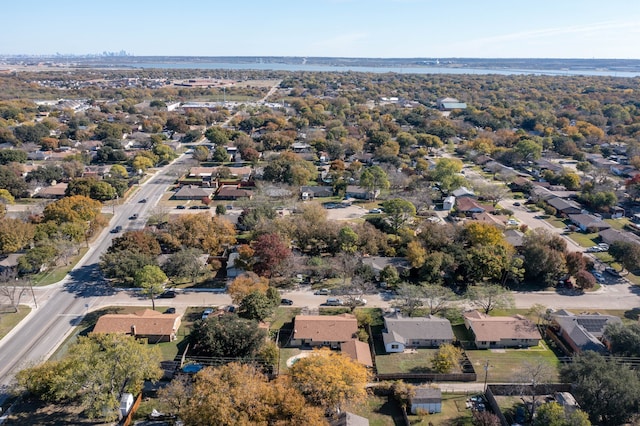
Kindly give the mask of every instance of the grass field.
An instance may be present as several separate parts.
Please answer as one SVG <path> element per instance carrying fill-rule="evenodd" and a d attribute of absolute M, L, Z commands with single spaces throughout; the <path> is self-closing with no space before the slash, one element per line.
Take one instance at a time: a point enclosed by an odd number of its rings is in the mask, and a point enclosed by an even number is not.
<path fill-rule="evenodd" d="M 377 369 L 379 374 L 402 373 L 424 373 L 431 372 L 431 360 L 437 351 L 437 349 L 418 349 L 413 352 L 397 353 L 381 355 L 376 355 L 376 363 Z"/>
<path fill-rule="evenodd" d="M 575 242 L 583 247 L 590 247 L 598 244 L 599 237 L 598 233 L 593 233 L 585 234 L 581 232 L 573 232 L 568 236 Z"/>
<path fill-rule="evenodd" d="M 13 308 L 6 308 L 6 307 L 2 310 L 0 310 L 0 339 L 7 335 L 15 326 L 31 312 L 31 308 L 27 306 L 23 305 L 19 305 L 18 312 L 13 312 Z"/>
<path fill-rule="evenodd" d="M 484 381 L 484 366 L 489 363 L 487 379 L 488 383 L 494 383 L 517 382 L 522 373 L 526 371 L 527 366 L 536 365 L 540 363 L 544 363 L 548 364 L 552 367 L 553 373 L 552 381 L 558 381 L 558 371 L 559 361 L 555 355 L 542 340 L 539 345 L 535 347 L 524 349 L 477 350 L 470 350 L 466 351 L 467 355 L 478 375 L 478 381 Z"/>

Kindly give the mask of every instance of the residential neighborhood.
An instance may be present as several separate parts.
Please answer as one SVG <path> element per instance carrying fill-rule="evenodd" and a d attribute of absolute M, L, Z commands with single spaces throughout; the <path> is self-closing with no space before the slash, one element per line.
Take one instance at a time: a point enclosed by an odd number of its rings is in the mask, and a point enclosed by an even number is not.
<path fill-rule="evenodd" d="M 112 421 L 152 419 L 153 409 L 169 424 L 195 424 L 198 391 L 215 407 L 221 394 L 246 395 L 249 389 L 284 409 L 272 417 L 307 415 L 309 424 L 454 424 L 472 424 L 487 413 L 495 424 L 536 424 L 536 411 L 571 403 L 592 424 L 621 424 L 638 416 L 634 397 L 607 411 L 589 406 L 591 376 L 616 371 L 600 399 L 604 406 L 624 385 L 640 391 L 635 359 L 639 356 L 640 214 L 640 143 L 635 136 L 636 111 L 628 106 L 638 81 L 624 79 L 624 91 L 603 78 L 585 77 L 559 82 L 554 77 L 478 76 L 443 77 L 390 75 L 380 80 L 368 73 L 227 72 L 174 70 L 164 79 L 158 70 L 109 72 L 98 82 L 83 70 L 62 76 L 56 71 L 15 73 L 0 100 L 0 253 L 0 319 L 11 325 L 1 329 L 2 405 L 8 424 L 28 424 L 26 401 L 76 409 L 76 415 Z M 552 95 L 543 112 L 532 110 L 531 90 L 544 91 L 556 84 L 566 84 L 567 100 Z M 478 86 L 494 81 L 514 89 L 499 102 Z M 598 119 L 567 103 L 597 102 Z M 177 404 L 173 394 L 184 389 L 187 405 Z M 346 386 L 342 392 L 323 394 L 325 386 Z M 246 422 L 263 425 L 260 413 Z M 606 89 L 615 93 L 605 103 L 601 95 Z"/>

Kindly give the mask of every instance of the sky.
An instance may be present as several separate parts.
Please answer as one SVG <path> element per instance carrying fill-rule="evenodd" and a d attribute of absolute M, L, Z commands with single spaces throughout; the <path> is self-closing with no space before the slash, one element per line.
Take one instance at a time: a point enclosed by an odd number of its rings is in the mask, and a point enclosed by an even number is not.
<path fill-rule="evenodd" d="M 430 58 L 595 58 L 640 59 L 640 0 L 290 0 L 55 0 L 5 0 L 0 8 L 3 18 L 0 27 L 0 55 L 94 54 L 123 51 L 139 56 L 290 56 L 315 57 Z"/>

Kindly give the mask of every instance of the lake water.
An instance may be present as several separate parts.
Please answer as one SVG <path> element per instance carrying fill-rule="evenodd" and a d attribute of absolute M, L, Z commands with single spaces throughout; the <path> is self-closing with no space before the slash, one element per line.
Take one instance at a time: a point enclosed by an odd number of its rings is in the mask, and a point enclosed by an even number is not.
<path fill-rule="evenodd" d="M 617 71 L 604 69 L 586 70 L 577 69 L 545 70 L 513 69 L 509 68 L 501 69 L 452 68 L 448 67 L 423 67 L 419 66 L 409 67 L 374 67 L 298 64 L 274 63 L 235 63 L 213 62 L 146 62 L 132 63 L 120 64 L 126 67 L 146 69 L 150 68 L 161 69 L 217 69 L 240 70 L 290 71 L 327 72 L 353 72 L 376 73 L 421 74 L 463 74 L 486 75 L 492 74 L 503 75 L 530 75 L 587 76 L 640 77 L 640 71 Z"/>

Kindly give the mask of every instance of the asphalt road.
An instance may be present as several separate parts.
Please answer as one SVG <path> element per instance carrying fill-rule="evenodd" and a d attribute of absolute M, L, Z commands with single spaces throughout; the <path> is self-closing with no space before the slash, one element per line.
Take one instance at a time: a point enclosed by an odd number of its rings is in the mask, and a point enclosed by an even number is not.
<path fill-rule="evenodd" d="M 8 396 L 9 386 L 13 381 L 16 373 L 21 369 L 47 359 L 73 330 L 86 313 L 106 304 L 110 297 L 119 293 L 107 286 L 101 276 L 98 265 L 100 256 L 111 244 L 111 240 L 118 235 L 110 231 L 119 224 L 124 230 L 142 228 L 144 224 L 144 219 L 152 210 L 157 202 L 175 180 L 172 175 L 174 170 L 184 167 L 188 159 L 183 155 L 171 165 L 164 168 L 146 182 L 136 188 L 135 194 L 122 204 L 108 207 L 115 213 L 109 227 L 97 237 L 87 253 L 70 274 L 57 284 L 43 288 L 35 288 L 35 302 L 30 302 L 34 308 L 29 315 L 0 342 L 0 405 Z M 128 219 L 135 213 L 139 214 L 140 220 Z"/>

